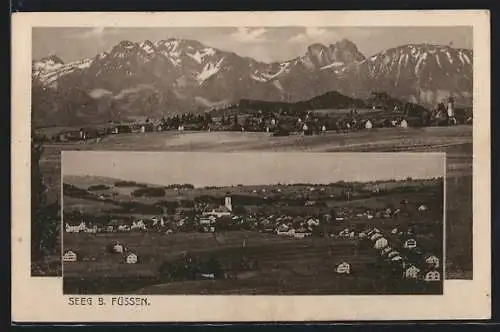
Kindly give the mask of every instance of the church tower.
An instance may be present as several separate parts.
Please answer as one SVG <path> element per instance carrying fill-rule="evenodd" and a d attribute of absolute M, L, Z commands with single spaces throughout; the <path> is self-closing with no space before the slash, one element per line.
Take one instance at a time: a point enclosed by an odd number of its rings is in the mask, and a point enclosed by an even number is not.
<path fill-rule="evenodd" d="M 232 212 L 232 205 L 231 196 L 227 195 L 226 194 L 225 201 L 225 206 L 228 210 Z"/>
<path fill-rule="evenodd" d="M 454 101 L 453 97 L 449 97 L 447 101 L 447 113 L 449 118 L 453 118 L 455 114 L 454 113 Z"/>

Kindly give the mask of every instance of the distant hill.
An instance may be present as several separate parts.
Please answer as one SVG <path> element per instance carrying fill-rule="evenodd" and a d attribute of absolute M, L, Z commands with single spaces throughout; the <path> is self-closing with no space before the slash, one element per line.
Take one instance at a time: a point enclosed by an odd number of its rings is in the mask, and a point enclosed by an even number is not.
<path fill-rule="evenodd" d="M 254 100 L 244 99 L 240 100 L 237 106 L 240 110 L 248 110 L 267 112 L 285 111 L 296 112 L 301 112 L 313 110 L 328 109 L 334 110 L 337 109 L 355 109 L 372 108 L 374 105 L 378 109 L 382 108 L 388 111 L 393 111 L 395 105 L 401 111 L 408 107 L 414 114 L 428 109 L 420 105 L 404 101 L 390 96 L 384 93 L 378 93 L 374 92 L 371 97 L 367 99 L 353 98 L 342 94 L 336 91 L 331 91 L 307 100 L 295 102 L 289 102 Z"/>

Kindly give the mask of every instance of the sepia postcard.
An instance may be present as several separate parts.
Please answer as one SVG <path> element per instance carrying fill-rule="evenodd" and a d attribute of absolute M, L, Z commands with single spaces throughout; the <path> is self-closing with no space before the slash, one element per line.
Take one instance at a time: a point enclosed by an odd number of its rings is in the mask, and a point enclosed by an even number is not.
<path fill-rule="evenodd" d="M 12 179 L 12 284 L 13 321 L 301 321 L 489 318 L 490 314 L 490 50 L 489 11 L 445 11 L 174 12 L 166 13 L 17 13 L 12 15 Z M 30 300 L 34 297 L 49 299 L 51 305 L 40 307 Z"/>

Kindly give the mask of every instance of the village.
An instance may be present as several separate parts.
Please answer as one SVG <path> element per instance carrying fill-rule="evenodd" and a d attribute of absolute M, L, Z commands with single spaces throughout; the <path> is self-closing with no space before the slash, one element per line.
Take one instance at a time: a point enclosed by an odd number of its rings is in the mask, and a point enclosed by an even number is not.
<path fill-rule="evenodd" d="M 233 261 L 252 261 L 245 263 L 246 269 L 259 269 L 259 256 L 242 254 L 227 260 L 218 251 L 227 244 L 223 239 L 236 234 L 244 236 L 230 246 L 237 252 L 259 246 L 261 242 L 252 238 L 259 237 L 278 243 L 311 245 L 312 241 L 326 241 L 335 245 L 345 243 L 367 253 L 376 263 L 377 269 L 388 272 L 391 280 L 406 280 L 429 283 L 441 281 L 441 276 L 442 238 L 442 203 L 427 195 L 420 195 L 416 201 L 414 197 L 422 187 L 412 186 L 412 182 L 419 183 L 408 179 L 409 185 L 394 186 L 391 190 L 381 189 L 376 185 L 352 187 L 345 184 L 325 185 L 285 185 L 250 187 L 242 186 L 223 188 L 204 188 L 224 195 L 195 194 L 196 190 L 189 187 L 166 189 L 185 197 L 175 204 L 156 201 L 156 206 L 161 206 L 157 215 L 148 214 L 138 217 L 115 216 L 111 213 L 101 216 L 86 215 L 73 211 L 64 213 L 64 269 L 70 271 L 77 264 L 91 264 L 100 260 L 99 256 L 108 255 L 113 264 L 159 266 L 149 254 L 141 254 L 140 245 L 127 243 L 127 238 L 142 243 L 150 236 L 158 238 L 162 241 L 177 241 L 175 237 L 199 236 L 213 244 L 203 245 L 203 250 L 213 250 L 213 255 L 201 262 L 199 257 L 194 259 L 189 249 L 177 258 L 177 263 L 169 262 L 162 264 L 159 270 L 161 275 L 169 275 L 169 281 L 239 278 Z M 344 255 L 331 255 L 335 263 L 334 274 L 347 277 L 361 273 L 361 269 Z M 90 254 L 71 245 L 80 238 L 90 243 L 93 238 L 101 244 L 102 252 Z M 96 202 L 111 200 L 113 195 L 104 195 L 98 191 L 92 193 L 92 199 Z M 394 199 L 374 205 L 370 203 L 373 197 L 379 201 L 394 194 L 402 198 L 394 204 Z M 182 273 L 172 265 L 189 266 L 196 260 L 196 264 Z M 427 188 L 432 188 L 437 183 L 442 185 L 442 180 L 427 180 Z M 148 192 L 145 188 L 139 188 L 141 193 Z"/>
<path fill-rule="evenodd" d="M 284 106 L 278 103 L 267 102 L 262 105 L 244 101 L 221 108 L 206 110 L 201 113 L 188 112 L 154 119 L 147 117 L 139 120 L 117 121 L 110 121 L 104 124 L 90 125 L 76 129 L 60 131 L 50 135 L 41 132 L 34 135 L 35 139 L 46 142 L 70 142 L 99 143 L 102 138 L 112 135 L 131 134 L 172 131 L 182 132 L 187 131 L 200 131 L 209 132 L 226 131 L 249 132 L 263 132 L 275 136 L 302 135 L 316 135 L 332 131 L 338 133 L 346 133 L 363 130 L 370 130 L 378 128 L 397 128 L 439 126 L 472 125 L 472 114 L 470 110 L 456 107 L 453 98 L 448 98 L 446 102 L 439 103 L 434 109 L 428 110 L 419 105 L 408 103 L 403 105 L 396 102 L 391 102 L 390 97 L 385 94 L 376 94 L 378 100 L 360 108 L 353 106 L 342 109 L 319 110 L 298 108 L 294 106 Z"/>

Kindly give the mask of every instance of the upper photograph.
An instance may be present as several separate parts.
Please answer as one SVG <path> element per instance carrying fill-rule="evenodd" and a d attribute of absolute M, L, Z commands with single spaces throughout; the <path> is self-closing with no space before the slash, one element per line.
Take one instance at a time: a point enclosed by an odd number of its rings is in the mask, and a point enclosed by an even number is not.
<path fill-rule="evenodd" d="M 360 152 L 447 152 L 446 206 L 446 229 L 446 279 L 472 279 L 472 244 L 473 58 L 473 28 L 469 26 L 411 27 L 298 27 L 199 27 L 123 28 L 41 27 L 32 29 L 32 75 L 31 79 L 32 147 L 32 275 L 61 275 L 60 224 L 61 150 L 129 150 L 233 152 L 247 151 Z"/>

